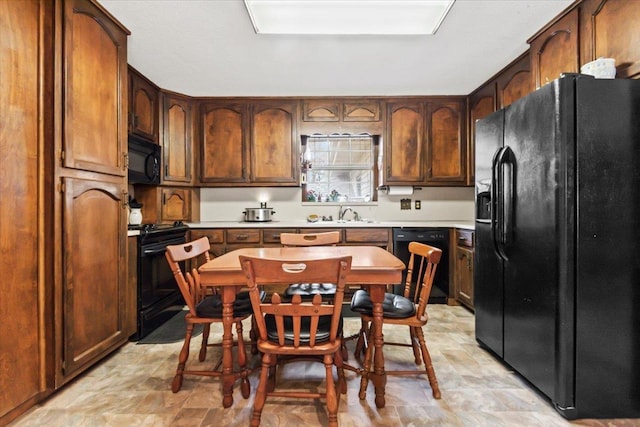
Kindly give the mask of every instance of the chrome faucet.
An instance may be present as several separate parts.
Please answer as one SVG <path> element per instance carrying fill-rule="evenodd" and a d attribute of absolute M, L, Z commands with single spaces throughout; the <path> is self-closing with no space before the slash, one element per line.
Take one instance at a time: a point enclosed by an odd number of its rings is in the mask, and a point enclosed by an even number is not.
<path fill-rule="evenodd" d="M 359 216 L 357 212 L 355 211 L 350 207 L 343 208 L 341 205 L 340 208 L 338 218 L 340 220 L 344 220 L 344 215 L 349 211 L 351 211 L 354 217 L 354 220 L 357 221 L 359 220 Z"/>

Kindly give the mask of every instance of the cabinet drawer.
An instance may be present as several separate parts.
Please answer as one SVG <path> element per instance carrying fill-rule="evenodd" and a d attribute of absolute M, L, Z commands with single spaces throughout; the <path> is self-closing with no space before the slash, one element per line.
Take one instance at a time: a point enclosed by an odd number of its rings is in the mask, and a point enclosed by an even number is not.
<path fill-rule="evenodd" d="M 199 230 L 201 229 L 195 230 L 195 229 L 191 231 L 192 240 L 195 240 L 201 237 L 206 236 L 209 240 L 210 244 L 219 244 L 224 243 L 224 230 L 221 229 L 217 230 Z"/>
<path fill-rule="evenodd" d="M 227 243 L 260 243 L 260 230 L 256 229 L 228 229 L 227 232 Z"/>
<path fill-rule="evenodd" d="M 456 232 L 456 237 L 457 245 L 459 246 L 470 247 L 474 247 L 473 235 L 474 235 L 473 231 L 469 230 L 457 229 Z"/>
<path fill-rule="evenodd" d="M 389 241 L 389 230 L 385 228 L 345 228 L 345 242 L 350 243 L 385 243 Z"/>
<path fill-rule="evenodd" d="M 296 229 L 263 229 L 263 243 L 267 244 L 268 243 L 273 243 L 280 244 L 280 233 L 296 233 Z"/>

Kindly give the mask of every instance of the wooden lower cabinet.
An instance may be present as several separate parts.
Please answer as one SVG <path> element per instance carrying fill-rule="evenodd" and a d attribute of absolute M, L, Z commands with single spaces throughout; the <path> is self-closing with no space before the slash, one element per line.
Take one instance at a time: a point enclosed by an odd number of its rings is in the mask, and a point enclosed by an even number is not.
<path fill-rule="evenodd" d="M 137 236 L 131 236 L 127 238 L 127 261 L 128 265 L 127 276 L 127 286 L 125 292 L 125 300 L 123 310 L 123 329 L 126 336 L 132 336 L 137 330 L 137 303 L 138 285 L 137 281 L 138 273 L 138 240 Z"/>
<path fill-rule="evenodd" d="M 64 383 L 87 367 L 127 341 L 128 337 L 124 322 L 124 310 L 126 298 L 127 270 L 116 266 L 126 266 L 126 231 L 127 213 L 123 198 L 126 193 L 122 183 L 65 177 L 63 181 L 62 244 L 61 248 L 62 306 L 63 327 L 59 332 L 62 349 L 61 368 L 56 383 Z M 101 237 L 97 239 L 98 230 Z"/>
<path fill-rule="evenodd" d="M 455 296 L 456 300 L 472 310 L 473 308 L 473 291 L 474 245 L 474 232 L 470 230 L 456 230 L 456 244 L 454 252 L 454 266 Z"/>

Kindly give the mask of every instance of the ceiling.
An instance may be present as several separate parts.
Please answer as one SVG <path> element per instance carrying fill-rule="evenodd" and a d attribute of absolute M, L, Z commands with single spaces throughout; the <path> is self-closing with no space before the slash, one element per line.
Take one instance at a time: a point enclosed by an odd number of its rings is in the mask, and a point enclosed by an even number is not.
<path fill-rule="evenodd" d="M 260 35 L 255 33 L 242 0 L 97 0 L 131 32 L 128 42 L 128 62 L 161 88 L 192 96 L 382 96 L 405 95 L 468 95 L 527 49 L 526 41 L 559 13 L 571 4 L 574 0 L 456 0 L 437 33 L 432 36 L 328 36 Z"/>

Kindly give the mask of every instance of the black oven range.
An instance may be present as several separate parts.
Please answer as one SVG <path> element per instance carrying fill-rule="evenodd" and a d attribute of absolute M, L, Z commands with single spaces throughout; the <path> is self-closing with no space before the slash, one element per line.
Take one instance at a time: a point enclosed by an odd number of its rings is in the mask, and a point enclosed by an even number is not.
<path fill-rule="evenodd" d="M 182 310 L 184 302 L 165 257 L 165 250 L 168 245 L 185 243 L 188 227 L 179 221 L 172 224 L 144 224 L 133 226 L 129 226 L 129 230 L 139 230 L 138 243 L 137 278 L 137 331 L 129 340 L 136 341 L 144 337 Z M 184 270 L 184 265 L 180 267 Z"/>

